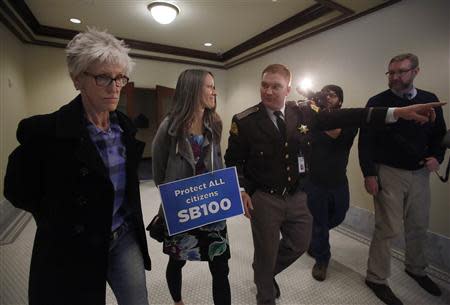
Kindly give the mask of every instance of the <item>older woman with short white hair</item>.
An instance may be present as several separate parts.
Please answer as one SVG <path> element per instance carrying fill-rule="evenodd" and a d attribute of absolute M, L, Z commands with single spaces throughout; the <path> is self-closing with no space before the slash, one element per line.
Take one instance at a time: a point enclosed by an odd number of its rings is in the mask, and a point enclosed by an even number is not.
<path fill-rule="evenodd" d="M 20 144 L 10 155 L 5 181 L 5 196 L 12 204 L 33 214 L 37 227 L 31 264 L 29 284 L 29 304 L 35 304 L 105 304 L 106 282 L 111 286 L 119 305 L 148 305 L 145 273 L 145 269 L 151 270 L 142 215 L 137 167 L 144 145 L 135 139 L 136 130 L 125 115 L 116 110 L 122 87 L 126 85 L 133 65 L 123 42 L 105 32 L 89 29 L 84 33 L 78 33 L 66 47 L 68 69 L 75 88 L 81 93 L 54 113 L 35 116 L 20 121 L 16 136 Z"/>

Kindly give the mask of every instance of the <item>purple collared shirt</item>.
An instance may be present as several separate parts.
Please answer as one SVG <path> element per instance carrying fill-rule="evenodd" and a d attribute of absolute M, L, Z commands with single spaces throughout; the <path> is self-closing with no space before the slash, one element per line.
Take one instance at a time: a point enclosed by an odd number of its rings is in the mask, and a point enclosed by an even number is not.
<path fill-rule="evenodd" d="M 126 176 L 126 149 L 122 141 L 122 135 L 123 131 L 118 122 L 117 116 L 113 111 L 110 115 L 110 120 L 109 129 L 105 131 L 97 127 L 88 120 L 86 126 L 90 137 L 97 149 L 108 172 L 109 176 L 114 188 L 114 200 L 111 231 L 113 231 L 119 227 L 124 221 L 124 213 L 120 209 L 125 200 Z"/>

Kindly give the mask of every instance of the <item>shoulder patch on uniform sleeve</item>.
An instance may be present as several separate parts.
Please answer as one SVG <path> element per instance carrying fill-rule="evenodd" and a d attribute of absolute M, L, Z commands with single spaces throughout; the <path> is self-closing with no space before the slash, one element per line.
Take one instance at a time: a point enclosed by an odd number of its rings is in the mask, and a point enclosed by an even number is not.
<path fill-rule="evenodd" d="M 245 110 L 240 113 L 236 114 L 235 116 L 237 120 L 240 120 L 244 118 L 253 113 L 257 112 L 259 109 L 259 107 L 258 106 L 254 106 Z"/>
<path fill-rule="evenodd" d="M 320 111 L 320 108 L 312 103 L 311 102 L 310 106 L 313 111 L 318 112 Z"/>
<path fill-rule="evenodd" d="M 234 135 L 238 135 L 238 126 L 236 122 L 232 122 L 230 129 L 230 134 Z"/>

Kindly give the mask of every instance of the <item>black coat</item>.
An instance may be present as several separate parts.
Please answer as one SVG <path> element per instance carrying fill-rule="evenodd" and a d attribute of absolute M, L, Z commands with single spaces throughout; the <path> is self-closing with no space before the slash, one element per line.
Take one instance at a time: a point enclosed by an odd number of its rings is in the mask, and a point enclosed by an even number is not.
<path fill-rule="evenodd" d="M 43 304 L 48 305 L 71 304 L 89 305 L 105 304 L 107 262 L 111 230 L 114 190 L 103 162 L 83 123 L 84 112 L 80 95 L 72 101 L 52 114 L 35 116 L 21 121 L 17 131 L 17 138 L 20 144 L 10 155 L 6 173 L 4 195 L 15 206 L 32 213 L 37 225 L 30 270 L 29 291 L 30 305 Z M 126 193 L 126 208 L 130 213 L 128 220 L 135 226 L 146 269 L 150 270 L 151 264 L 148 252 L 141 207 L 137 168 L 143 148 L 143 144 L 135 139 L 136 130 L 128 118 L 121 113 L 117 112 L 119 123 L 124 131 L 123 138 L 127 156 L 126 165 L 127 176 Z"/>
<path fill-rule="evenodd" d="M 350 127 L 369 126 L 376 127 L 384 125 L 387 108 L 365 108 L 343 109 L 331 111 L 321 111 L 316 107 L 304 103 L 286 102 L 285 117 L 287 140 L 283 140 L 274 124 L 269 117 L 262 102 L 234 116 L 232 122 L 228 144 L 228 148 L 224 157 L 227 166 L 236 166 L 239 177 L 240 185 L 245 188 L 247 192 L 251 194 L 257 189 L 283 194 L 285 189 L 288 193 L 295 190 L 308 174 L 308 168 L 303 174 L 299 174 L 299 168 L 298 157 L 304 157 L 307 169 L 311 153 L 312 131 L 333 129 L 343 127 Z"/>

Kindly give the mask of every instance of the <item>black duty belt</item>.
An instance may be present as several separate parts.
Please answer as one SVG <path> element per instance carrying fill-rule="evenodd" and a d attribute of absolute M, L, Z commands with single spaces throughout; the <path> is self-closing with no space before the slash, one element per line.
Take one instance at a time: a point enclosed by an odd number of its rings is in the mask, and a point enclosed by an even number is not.
<path fill-rule="evenodd" d="M 270 194 L 279 196 L 283 198 L 285 198 L 289 195 L 291 195 L 295 193 L 297 189 L 297 183 L 296 185 L 288 187 L 258 187 L 257 189 Z"/>

